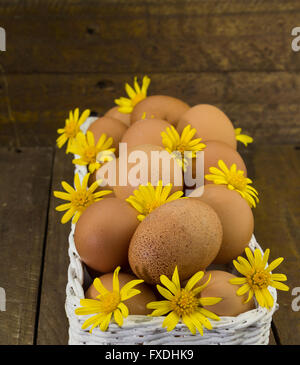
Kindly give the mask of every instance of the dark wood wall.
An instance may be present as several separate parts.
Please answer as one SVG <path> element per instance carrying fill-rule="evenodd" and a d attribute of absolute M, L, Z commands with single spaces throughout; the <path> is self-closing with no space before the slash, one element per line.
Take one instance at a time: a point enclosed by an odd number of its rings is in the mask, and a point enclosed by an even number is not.
<path fill-rule="evenodd" d="M 215 104 L 224 110 L 236 125 L 240 126 L 257 140 L 266 143 L 298 143 L 300 128 L 300 54 L 291 50 L 291 30 L 300 23 L 300 2 L 296 0 L 238 0 L 99 0 L 33 1 L 1 0 L 0 5 L 0 25 L 6 29 L 7 39 L 7 52 L 0 52 L 0 63 L 2 67 L 0 82 L 0 144 L 14 144 L 14 135 L 11 120 L 15 119 L 21 145 L 53 145 L 56 137 L 56 129 L 63 124 L 69 110 L 76 107 L 89 108 L 101 113 L 114 105 L 113 99 L 124 94 L 124 83 L 132 80 L 133 76 L 149 75 L 152 80 L 150 94 L 161 93 L 181 98 L 190 104 L 207 103 Z"/>

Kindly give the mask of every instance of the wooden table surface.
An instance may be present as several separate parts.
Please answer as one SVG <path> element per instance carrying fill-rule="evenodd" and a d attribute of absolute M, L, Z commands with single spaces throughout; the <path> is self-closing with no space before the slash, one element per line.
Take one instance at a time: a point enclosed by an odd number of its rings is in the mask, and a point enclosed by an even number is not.
<path fill-rule="evenodd" d="M 262 247 L 271 249 L 271 260 L 281 256 L 285 257 L 279 271 L 287 274 L 290 292 L 278 292 L 280 309 L 274 314 L 270 344 L 300 344 L 300 312 L 294 311 L 292 289 L 300 286 L 300 206 L 299 202 L 300 170 L 300 53 L 291 50 L 291 29 L 299 25 L 300 5 L 299 0 L 221 0 L 169 0 L 165 2 L 158 0 L 68 0 L 59 2 L 54 0 L 0 1 L 0 26 L 5 28 L 7 37 L 7 51 L 0 53 L 0 286 L 6 293 L 6 311 L 0 311 L 0 344 L 68 344 L 68 325 L 64 308 L 68 263 L 68 236 L 71 226 L 60 224 L 60 215 L 54 209 L 58 203 L 53 197 L 53 190 L 60 190 L 60 180 L 73 181 L 73 168 L 70 157 L 55 147 L 56 129 L 62 126 L 69 110 L 91 108 L 101 114 L 114 105 L 113 99 L 124 95 L 124 83 L 132 80 L 134 75 L 151 77 L 150 94 L 160 93 L 178 97 L 191 104 L 208 103 L 221 107 L 235 124 L 254 137 L 256 143 L 240 150 L 261 200 L 255 211 L 255 235 Z"/>

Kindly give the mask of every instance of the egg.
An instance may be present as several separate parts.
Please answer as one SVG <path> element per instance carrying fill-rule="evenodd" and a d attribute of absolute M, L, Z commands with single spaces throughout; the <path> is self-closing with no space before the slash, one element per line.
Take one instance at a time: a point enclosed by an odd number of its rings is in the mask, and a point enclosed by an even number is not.
<path fill-rule="evenodd" d="M 131 125 L 142 118 L 144 114 L 147 119 L 152 117 L 163 120 L 168 121 L 171 125 L 176 125 L 180 118 L 190 107 L 190 106 L 181 100 L 176 98 L 164 95 L 152 95 L 139 102 L 134 108 L 131 114 Z"/>
<path fill-rule="evenodd" d="M 127 306 L 130 315 L 145 315 L 149 314 L 153 311 L 148 309 L 147 310 L 146 305 L 150 302 L 157 300 L 155 295 L 151 288 L 146 283 L 142 283 L 135 286 L 134 289 L 140 290 L 140 293 L 136 295 L 131 298 L 122 302 Z M 108 273 L 99 277 L 103 285 L 107 290 L 112 291 L 113 289 L 113 273 Z M 127 283 L 133 280 L 139 279 L 133 275 L 127 274 L 128 273 L 119 272 L 118 276 L 119 280 L 120 290 Z M 93 284 L 92 284 L 85 293 L 85 297 L 88 299 L 97 299 L 96 297 L 100 294 L 96 289 Z"/>
<path fill-rule="evenodd" d="M 235 135 L 235 131 L 233 125 L 227 116 L 221 110 L 216 107 L 212 105 L 201 104 L 194 106 L 185 112 L 181 117 L 178 123 L 177 128 L 178 132 L 182 133 L 183 129 L 189 124 L 198 131 L 195 135 L 195 138 L 202 138 L 203 142 L 211 140 L 219 141 L 223 142 L 227 144 L 231 147 L 235 149 L 237 148 L 237 143 Z"/>
<path fill-rule="evenodd" d="M 130 126 L 123 136 L 121 142 L 126 143 L 128 148 L 146 144 L 150 144 L 159 146 L 164 147 L 162 141 L 161 132 L 165 131 L 167 127 L 171 128 L 171 124 L 163 120 L 151 118 L 152 119 L 146 119 L 137 121 Z"/>
<path fill-rule="evenodd" d="M 92 123 L 88 129 L 90 131 L 94 134 L 95 142 L 96 144 L 99 139 L 104 132 L 108 137 L 112 137 L 113 139 L 113 143 L 112 147 L 116 147 L 116 155 L 118 154 L 119 144 L 124 133 L 126 132 L 127 128 L 120 120 L 106 116 L 99 118 Z"/>
<path fill-rule="evenodd" d="M 118 111 L 119 107 L 120 106 L 116 106 L 108 110 L 105 114 L 105 116 L 114 118 L 119 120 L 123 123 L 128 127 L 130 126 L 130 120 L 131 114 L 129 113 L 122 113 Z"/>
<path fill-rule="evenodd" d="M 208 205 L 196 199 L 180 199 L 166 203 L 152 211 L 140 224 L 137 228 L 131 240 L 128 254 L 130 267 L 135 274 L 146 282 L 152 284 L 156 284 L 160 282 L 160 275 L 165 275 L 171 278 L 177 264 L 181 280 L 189 279 L 194 273 L 200 270 L 204 270 L 215 258 L 220 248 L 222 240 L 222 226 L 219 218 L 214 210 Z"/>
<path fill-rule="evenodd" d="M 206 174 L 210 174 L 209 167 L 217 167 L 219 170 L 218 161 L 222 159 L 229 169 L 231 165 L 235 163 L 238 170 L 244 171 L 244 176 L 247 177 L 247 169 L 243 159 L 239 153 L 235 150 L 224 143 L 219 141 L 205 141 L 206 146 L 204 150 L 204 177 Z M 213 184 L 213 182 L 205 179 L 204 182 L 206 184 Z M 194 165 L 193 167 L 193 173 L 194 171 Z"/>
<path fill-rule="evenodd" d="M 94 182 L 98 180 L 102 180 L 100 168 L 91 173 L 88 180 L 88 187 L 90 187 Z M 107 186 L 98 185 L 97 189 L 93 192 L 97 192 L 105 190 L 111 190 L 111 193 L 107 195 L 104 195 L 103 198 L 108 198 L 115 197 L 114 193 L 111 187 Z M 104 165 L 109 162 L 105 162 L 102 166 L 104 166 Z M 107 176 L 106 174 L 105 176 Z"/>
<path fill-rule="evenodd" d="M 137 211 L 126 202 L 116 198 L 107 198 L 94 203 L 87 207 L 79 219 L 75 227 L 74 238 L 76 249 L 82 261 L 93 270 L 104 273 L 110 272 L 120 265 L 123 269 L 128 263 L 128 249 L 131 238 L 139 222 L 137 218 Z"/>
<path fill-rule="evenodd" d="M 153 186 L 157 186 L 159 180 L 162 180 L 164 185 L 172 183 L 172 188 L 171 193 L 178 191 L 183 189 L 183 182 L 182 169 L 173 156 L 172 156 L 166 151 L 162 147 L 149 144 L 138 146 L 128 149 L 128 159 L 123 161 L 121 155 L 116 161 L 116 184 L 112 186 L 110 185 L 113 189 L 116 196 L 121 199 L 126 199 L 141 185 L 151 182 Z M 161 158 L 153 157 L 153 154 L 158 154 L 162 152 Z M 113 165 L 113 160 L 108 163 Z M 143 157 L 137 157 L 138 154 Z M 123 178 L 125 182 L 121 182 Z"/>
<path fill-rule="evenodd" d="M 255 308 L 253 297 L 248 303 L 244 303 L 247 299 L 248 295 L 239 296 L 235 293 L 241 285 L 234 285 L 229 282 L 230 279 L 236 278 L 236 276 L 230 273 L 224 271 L 216 270 L 212 271 L 207 271 L 202 279 L 194 288 L 206 282 L 211 274 L 211 279 L 207 287 L 203 289 L 200 293 L 200 298 L 213 297 L 220 297 L 223 299 L 218 303 L 213 305 L 203 306 L 206 309 L 220 316 L 236 316 L 242 313 L 246 312 Z"/>
<path fill-rule="evenodd" d="M 236 191 L 230 190 L 225 186 L 219 185 L 205 185 L 203 193 L 198 199 L 212 207 L 217 213 L 222 225 L 223 231 L 223 236 L 220 250 L 214 261 L 217 264 L 224 264 L 231 263 L 232 260 L 243 253 L 245 248 L 247 247 L 253 233 L 254 227 L 254 219 L 252 211 L 245 199 Z M 190 195 L 191 196 L 195 195 L 195 192 Z"/>

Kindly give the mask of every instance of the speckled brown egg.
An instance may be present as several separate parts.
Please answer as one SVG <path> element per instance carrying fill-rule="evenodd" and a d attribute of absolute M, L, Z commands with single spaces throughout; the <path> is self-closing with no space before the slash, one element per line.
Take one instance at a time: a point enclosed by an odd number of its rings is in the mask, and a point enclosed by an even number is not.
<path fill-rule="evenodd" d="M 245 248 L 247 247 L 253 233 L 254 227 L 254 219 L 252 211 L 246 200 L 236 191 L 230 190 L 225 186 L 219 185 L 205 185 L 203 194 L 198 199 L 212 207 L 218 215 L 222 224 L 223 234 L 222 244 L 219 252 L 213 263 L 224 264 L 229 263 L 238 256 L 242 254 Z"/>
<path fill-rule="evenodd" d="M 137 146 L 146 144 L 150 144 L 159 146 L 164 147 L 162 141 L 161 132 L 165 131 L 167 127 L 171 128 L 171 124 L 163 120 L 151 118 L 152 119 L 148 119 L 140 120 L 131 125 L 128 129 L 124 134 L 121 141 L 123 143 L 127 143 L 127 147 L 130 148 Z"/>
<path fill-rule="evenodd" d="M 94 203 L 87 208 L 80 217 L 75 227 L 74 239 L 76 248 L 79 255 L 84 263 L 93 270 L 104 273 L 113 271 L 119 264 L 123 269 L 128 263 L 128 249 L 131 238 L 138 224 L 137 211 L 126 202 L 116 198 L 108 198 Z"/>
<path fill-rule="evenodd" d="M 144 279 L 147 283 L 154 284 L 159 283 L 159 277 L 163 274 L 171 278 L 177 264 L 181 280 L 189 279 L 194 273 L 200 270 L 204 270 L 215 258 L 220 248 L 222 239 L 222 226 L 219 218 L 216 213 L 211 207 L 197 199 L 180 199 L 163 205 L 153 211 L 140 223 L 131 240 L 129 248 L 129 261 L 132 271 L 140 278 Z"/>
<path fill-rule="evenodd" d="M 153 95 L 146 98 L 137 104 L 134 108 L 131 114 L 131 124 L 132 124 L 141 119 L 144 114 L 147 119 L 152 117 L 163 120 L 168 121 L 170 124 L 175 125 L 177 124 L 180 118 L 190 107 L 190 106 L 181 100 L 170 96 L 162 95 Z"/>
<path fill-rule="evenodd" d="M 207 287 L 202 290 L 199 296 L 203 298 L 208 297 L 219 297 L 224 298 L 220 302 L 214 305 L 204 306 L 204 308 L 220 316 L 236 316 L 247 311 L 251 310 L 255 308 L 253 297 L 248 303 L 244 303 L 247 299 L 248 295 L 238 296 L 236 292 L 240 286 L 229 283 L 230 279 L 236 278 L 236 276 L 230 273 L 224 271 L 216 270 L 211 271 L 207 271 L 202 280 L 195 287 L 195 288 L 199 285 L 201 285 L 208 280 L 210 274 L 211 275 L 211 279 Z"/>
<path fill-rule="evenodd" d="M 244 176 L 247 177 L 247 169 L 243 159 L 239 153 L 235 150 L 226 144 L 222 142 L 218 141 L 205 141 L 206 147 L 204 150 L 204 175 L 210 174 L 209 169 L 211 167 L 217 167 L 219 170 L 218 161 L 222 159 L 229 169 L 231 165 L 235 163 L 238 170 L 244 171 Z M 212 184 L 213 182 L 205 179 L 204 182 L 206 184 Z"/>
<path fill-rule="evenodd" d="M 144 283 L 142 283 L 135 286 L 134 289 L 140 290 L 140 293 L 129 299 L 122 302 L 127 306 L 130 315 L 145 315 L 149 314 L 153 311 L 148 309 L 147 310 L 146 306 L 149 302 L 156 301 L 156 297 L 151 287 Z M 112 291 L 113 289 L 113 273 L 108 273 L 99 277 L 103 285 L 107 290 Z M 120 290 L 127 283 L 138 278 L 133 275 L 127 274 L 128 273 L 119 272 L 118 277 L 119 278 Z M 99 293 L 92 284 L 85 293 L 85 297 L 89 299 L 96 299 Z"/>
<path fill-rule="evenodd" d="M 235 131 L 233 125 L 227 116 L 221 110 L 216 107 L 212 105 L 203 104 L 199 104 L 191 108 L 182 115 L 178 123 L 177 128 L 178 132 L 181 134 L 185 126 L 190 125 L 198 131 L 195 135 L 195 138 L 202 138 L 203 142 L 211 140 L 224 142 L 234 149 L 237 147 L 237 143 L 235 135 Z"/>
<path fill-rule="evenodd" d="M 130 126 L 130 120 L 131 114 L 129 113 L 122 113 L 118 111 L 119 107 L 120 106 L 116 106 L 108 110 L 105 114 L 105 116 L 114 118 L 119 120 L 123 123 L 128 127 Z"/>
<path fill-rule="evenodd" d="M 108 137 L 112 137 L 113 139 L 113 143 L 112 147 L 116 147 L 116 155 L 118 154 L 119 144 L 124 133 L 126 132 L 127 128 L 120 120 L 111 117 L 106 116 L 99 118 L 92 123 L 88 129 L 90 131 L 94 134 L 95 142 L 96 144 L 99 139 L 104 132 Z"/>
<path fill-rule="evenodd" d="M 116 162 L 116 185 L 112 186 L 113 189 L 116 196 L 121 199 L 125 199 L 132 195 L 134 190 L 138 188 L 141 184 L 146 184 L 151 181 L 153 186 L 157 186 L 159 180 L 163 180 L 163 186 L 172 183 L 171 195 L 174 191 L 182 190 L 183 186 L 183 182 L 182 169 L 174 158 L 162 147 L 149 144 L 145 145 L 137 146 L 128 149 L 128 159 L 123 161 L 121 153 Z M 151 158 L 153 154 L 151 153 L 162 153 L 158 162 L 158 158 Z M 137 153 L 142 153 L 143 158 L 141 159 L 135 155 Z M 142 177 L 148 177 L 146 180 Z M 124 184 L 122 181 L 124 178 Z"/>

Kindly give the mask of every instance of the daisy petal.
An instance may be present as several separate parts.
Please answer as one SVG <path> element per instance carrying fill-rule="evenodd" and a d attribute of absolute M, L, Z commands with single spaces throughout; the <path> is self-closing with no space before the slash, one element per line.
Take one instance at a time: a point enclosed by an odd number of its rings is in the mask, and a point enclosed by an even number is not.
<path fill-rule="evenodd" d="M 198 272 L 191 277 L 188 281 L 185 287 L 186 290 L 188 291 L 192 290 L 192 289 L 198 281 L 199 281 L 203 278 L 204 274 L 204 272 L 202 271 L 200 271 Z"/>
<path fill-rule="evenodd" d="M 164 320 L 162 325 L 164 329 L 166 327 L 168 332 L 173 330 L 177 324 L 180 318 L 174 311 L 170 313 L 169 313 Z"/>
<path fill-rule="evenodd" d="M 123 317 L 119 308 L 118 308 L 113 312 L 114 316 L 114 319 L 116 323 L 117 323 L 119 327 L 122 327 L 123 323 Z"/>
<path fill-rule="evenodd" d="M 129 315 L 129 311 L 127 306 L 123 303 L 122 302 L 120 303 L 119 304 L 117 308 L 119 308 L 123 317 L 125 318 Z"/>
<path fill-rule="evenodd" d="M 266 270 L 270 272 L 271 271 L 272 271 L 281 264 L 281 262 L 285 259 L 282 257 L 280 257 L 278 258 L 271 263 L 266 269 Z"/>
<path fill-rule="evenodd" d="M 104 287 L 104 286 L 99 278 L 95 278 L 94 283 L 93 281 L 93 285 L 98 292 L 102 295 L 104 295 L 108 293 L 108 289 Z"/>
<path fill-rule="evenodd" d="M 172 280 L 173 282 L 176 286 L 179 291 L 181 289 L 179 276 L 178 271 L 177 264 L 174 271 L 174 272 L 172 276 Z"/>
<path fill-rule="evenodd" d="M 286 285 L 282 283 L 277 281 L 271 280 L 271 281 L 270 285 L 275 288 L 281 290 L 285 291 L 289 291 L 289 287 Z"/>
<path fill-rule="evenodd" d="M 173 299 L 173 295 L 171 294 L 169 290 L 166 289 L 159 285 L 157 285 L 157 289 L 162 296 L 168 300 L 172 300 Z"/>
<path fill-rule="evenodd" d="M 178 290 L 176 286 L 171 280 L 166 277 L 168 276 L 162 275 L 161 274 L 160 279 L 161 283 L 170 291 L 175 295 L 176 294 Z"/>
<path fill-rule="evenodd" d="M 196 335 L 196 327 L 192 320 L 189 316 L 186 315 L 182 317 L 182 320 L 184 323 L 188 328 L 193 335 Z M 202 332 L 203 334 L 203 331 Z"/>

